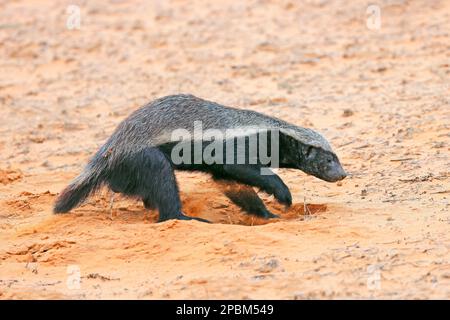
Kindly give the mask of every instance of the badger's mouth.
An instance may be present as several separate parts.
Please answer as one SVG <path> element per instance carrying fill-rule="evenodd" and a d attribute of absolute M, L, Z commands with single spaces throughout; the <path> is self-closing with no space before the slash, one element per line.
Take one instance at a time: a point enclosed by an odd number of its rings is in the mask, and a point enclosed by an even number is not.
<path fill-rule="evenodd" d="M 345 178 L 347 175 L 344 171 L 342 174 L 333 176 L 328 176 L 322 177 L 322 179 L 328 182 L 335 182 L 345 179 Z"/>
<path fill-rule="evenodd" d="M 320 178 L 328 182 L 336 182 L 344 179 L 347 175 L 347 174 L 341 166 L 335 166 L 335 167 L 324 172 L 324 173 Z"/>
<path fill-rule="evenodd" d="M 334 168 L 326 170 L 318 170 L 315 172 L 308 173 L 322 180 L 329 182 L 336 182 L 342 180 L 347 177 L 347 174 L 342 167 L 339 166 L 338 168 Z"/>

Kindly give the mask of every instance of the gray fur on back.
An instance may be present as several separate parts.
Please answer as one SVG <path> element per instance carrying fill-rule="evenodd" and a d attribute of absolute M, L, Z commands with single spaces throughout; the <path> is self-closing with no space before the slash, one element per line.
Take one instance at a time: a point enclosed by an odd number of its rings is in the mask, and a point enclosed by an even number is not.
<path fill-rule="evenodd" d="M 130 153 L 149 146 L 156 146 L 166 143 L 171 142 L 172 132 L 177 129 L 185 129 L 193 133 L 194 121 L 201 121 L 203 130 L 212 129 L 225 130 L 252 127 L 262 130 L 267 129 L 279 129 L 283 133 L 291 136 L 303 143 L 309 145 L 333 152 L 326 139 L 313 130 L 296 126 L 279 119 L 267 116 L 254 111 L 239 109 L 228 107 L 190 95 L 181 94 L 163 97 L 152 102 L 135 111 L 121 123 L 105 145 L 101 150 L 102 153 L 107 152 L 114 154 Z"/>

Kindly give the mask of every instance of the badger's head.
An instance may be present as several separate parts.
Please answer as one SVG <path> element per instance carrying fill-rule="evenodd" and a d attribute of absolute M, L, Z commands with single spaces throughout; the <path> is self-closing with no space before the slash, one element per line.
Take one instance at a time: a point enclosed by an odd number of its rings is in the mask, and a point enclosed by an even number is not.
<path fill-rule="evenodd" d="M 342 167 L 338 158 L 333 152 L 324 150 L 322 148 L 304 145 L 297 151 L 301 154 L 298 155 L 298 168 L 306 173 L 310 174 L 316 177 L 329 182 L 335 182 L 344 179 L 347 175 Z"/>
<path fill-rule="evenodd" d="M 301 131 L 296 130 L 288 135 L 282 135 L 282 156 L 287 167 L 296 168 L 316 177 L 329 182 L 335 182 L 344 179 L 347 175 L 342 167 L 338 158 L 329 145 L 325 138 L 313 130 L 301 128 Z"/>

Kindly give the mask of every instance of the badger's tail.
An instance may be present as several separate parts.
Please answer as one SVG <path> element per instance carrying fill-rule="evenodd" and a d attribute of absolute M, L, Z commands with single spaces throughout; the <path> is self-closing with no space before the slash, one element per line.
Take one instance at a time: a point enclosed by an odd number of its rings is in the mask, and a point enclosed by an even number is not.
<path fill-rule="evenodd" d="M 91 161 L 80 175 L 72 181 L 70 185 L 63 190 L 56 201 L 54 208 L 54 213 L 66 213 L 80 204 L 90 195 L 96 191 L 102 184 L 104 179 L 105 166 L 104 159 L 98 155 L 91 160 Z"/>

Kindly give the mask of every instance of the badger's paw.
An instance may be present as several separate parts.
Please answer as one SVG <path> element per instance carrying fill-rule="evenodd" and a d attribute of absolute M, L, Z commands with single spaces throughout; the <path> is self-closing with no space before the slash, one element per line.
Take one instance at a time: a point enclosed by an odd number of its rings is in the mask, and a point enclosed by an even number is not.
<path fill-rule="evenodd" d="M 292 196 L 288 188 L 286 187 L 282 188 L 278 188 L 274 190 L 273 194 L 276 199 L 282 204 L 288 207 L 290 207 L 292 204 Z"/>
<path fill-rule="evenodd" d="M 275 219 L 280 218 L 280 216 L 276 214 L 271 213 L 273 212 L 267 211 L 269 212 L 265 215 L 263 217 L 267 219 Z"/>
<path fill-rule="evenodd" d="M 196 220 L 201 222 L 210 223 L 212 223 L 211 222 L 205 219 L 200 218 L 196 217 L 192 217 L 188 216 L 181 212 L 180 213 L 174 216 L 162 218 L 160 217 L 158 221 L 159 222 L 161 222 L 174 219 L 179 220 Z"/>

